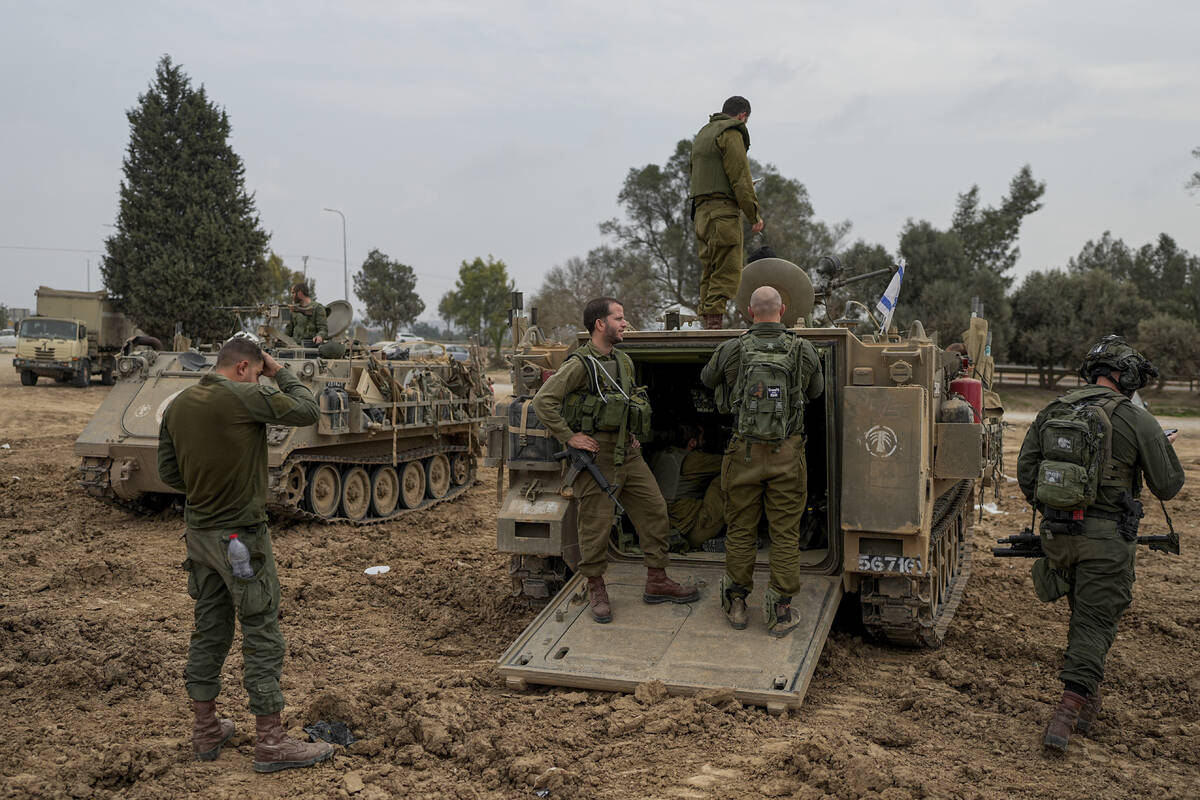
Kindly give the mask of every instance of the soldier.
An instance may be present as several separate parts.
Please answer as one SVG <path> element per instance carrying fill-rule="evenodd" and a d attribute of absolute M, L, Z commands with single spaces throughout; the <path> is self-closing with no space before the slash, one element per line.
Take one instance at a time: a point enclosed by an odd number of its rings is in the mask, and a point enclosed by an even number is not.
<path fill-rule="evenodd" d="M 231 720 L 216 718 L 215 700 L 220 690 L 220 673 L 234 636 L 234 617 L 241 623 L 244 656 L 243 681 L 256 722 L 257 736 L 253 769 L 262 773 L 311 765 L 329 758 L 333 749 L 328 743 L 305 744 L 287 736 L 279 718 L 285 701 L 278 685 L 286 646 L 278 625 L 280 590 L 266 518 L 267 466 L 267 425 L 304 426 L 316 422 L 320 411 L 310 390 L 248 337 L 236 336 L 222 346 L 214 369 L 176 397 L 162 417 L 157 467 L 162 481 L 187 495 L 185 508 L 188 590 L 195 602 L 194 625 L 185 673 L 187 692 L 194 702 L 193 749 L 197 760 L 214 760 L 235 729 Z M 234 577 L 227 553 L 230 537 L 238 537 L 250 552 L 252 578 Z M 280 389 L 259 385 L 259 375 L 273 377 Z"/>
<path fill-rule="evenodd" d="M 700 597 L 697 588 L 680 586 L 666 575 L 669 528 L 665 501 L 641 453 L 639 437 L 649 436 L 650 407 L 643 393 L 633 388 L 634 366 L 628 355 L 614 348 L 627 326 L 621 303 L 611 297 L 589 300 L 584 311 L 584 324 L 592 340 L 577 349 L 540 389 L 532 401 L 534 411 L 549 432 L 566 445 L 593 453 L 600 469 L 611 485 L 617 487 L 618 497 L 636 528 L 648 573 L 643 596 L 645 603 L 692 603 Z M 613 617 L 604 579 L 613 510 L 612 501 L 589 473 L 578 476 L 580 572 L 588 578 L 590 612 L 597 623 L 609 623 Z"/>
<path fill-rule="evenodd" d="M 1071 610 L 1067 647 L 1060 675 L 1065 690 L 1043 734 L 1044 748 L 1065 753 L 1072 732 L 1088 733 L 1102 705 L 1100 689 L 1106 656 L 1114 640 L 1119 618 L 1132 601 L 1137 521 L 1143 513 L 1139 497 L 1143 479 L 1156 497 L 1165 500 L 1177 495 L 1185 476 L 1172 446 L 1177 434 L 1166 435 L 1149 412 L 1129 402 L 1129 397 L 1158 373 L 1155 367 L 1117 335 L 1100 338 L 1086 356 L 1078 373 L 1089 385 L 1061 396 L 1040 412 L 1025 436 L 1018 459 L 1018 482 L 1027 500 L 1042 513 L 1041 540 L 1046 557 L 1034 562 L 1033 577 L 1038 598 L 1049 603 L 1066 594 Z"/>
<path fill-rule="evenodd" d="M 752 293 L 747 314 L 754 322 L 742 336 L 722 343 L 702 371 L 701 380 L 716 391 L 717 410 L 735 415 L 735 430 L 724 455 L 722 485 L 726 495 L 726 571 L 720 586 L 720 600 L 731 625 L 738 630 L 747 628 L 746 598 L 753 588 L 753 572 L 757 550 L 757 527 L 765 505 L 771 542 L 768 586 L 764 594 L 763 613 L 768 631 L 778 638 L 787 635 L 800 623 L 800 614 L 790 606 L 792 595 L 799 587 L 799 529 L 807 498 L 807 480 L 803 418 L 804 405 L 824 392 L 824 383 L 817 352 L 810 343 L 787 330 L 780 320 L 786 308 L 777 289 L 763 285 Z"/>
<path fill-rule="evenodd" d="M 668 513 L 671 528 L 687 542 L 687 549 L 700 549 L 704 543 L 718 536 L 724 528 L 725 498 L 719 482 L 723 459 L 721 455 L 704 451 L 705 433 L 703 426 L 684 424 L 679 427 L 679 445 L 661 453 L 655 475 L 661 487 L 665 480 L 659 479 L 660 473 L 676 488 L 668 502 Z"/>
<path fill-rule="evenodd" d="M 702 316 L 705 329 L 720 329 L 727 301 L 737 293 L 742 266 L 743 232 L 740 213 L 751 222 L 751 232 L 757 233 L 764 229 L 747 155 L 750 144 L 746 123 L 751 111 L 749 102 L 743 97 L 733 96 L 726 100 L 720 113 L 712 114 L 708 122 L 697 134 L 692 144 L 689 191 L 692 217 L 699 242 L 699 256 L 703 268 L 697 312 Z"/>
<path fill-rule="evenodd" d="M 292 316 L 286 330 L 287 335 L 300 343 L 306 340 L 312 340 L 317 346 L 329 338 L 326 309 L 322 304 L 312 300 L 310 289 L 306 283 L 297 283 L 292 288 L 292 295 L 294 303 L 292 307 Z"/>

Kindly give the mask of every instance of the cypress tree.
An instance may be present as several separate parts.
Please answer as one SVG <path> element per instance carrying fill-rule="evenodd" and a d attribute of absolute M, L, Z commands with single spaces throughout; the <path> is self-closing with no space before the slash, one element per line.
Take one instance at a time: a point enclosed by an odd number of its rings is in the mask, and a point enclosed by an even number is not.
<path fill-rule="evenodd" d="M 262 230 L 252 195 L 245 190 L 243 162 L 227 142 L 232 128 L 226 111 L 210 101 L 203 86 L 193 90 L 189 77 L 165 54 L 157 65 L 155 80 L 127 113 L 131 136 L 123 163 L 119 210 L 114 235 L 108 238 L 101 268 L 106 287 L 138 326 L 168 342 L 177 321 L 182 323 L 184 335 L 218 342 L 233 331 L 236 319 L 218 306 L 246 304 L 261 297 L 265 287 L 268 235 Z"/>

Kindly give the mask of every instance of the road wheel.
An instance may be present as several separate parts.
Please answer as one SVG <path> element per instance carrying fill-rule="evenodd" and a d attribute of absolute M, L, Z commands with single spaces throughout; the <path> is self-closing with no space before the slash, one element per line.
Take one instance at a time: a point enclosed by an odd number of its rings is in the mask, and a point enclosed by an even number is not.
<path fill-rule="evenodd" d="M 450 460 L 450 475 L 452 484 L 456 486 L 460 486 L 466 483 L 470 476 L 470 457 L 465 453 L 455 453 Z"/>
<path fill-rule="evenodd" d="M 448 458 L 443 454 L 438 454 L 428 459 L 426 467 L 427 484 L 425 493 L 431 498 L 438 499 L 444 497 L 449 489 L 450 483 L 450 467 Z"/>
<path fill-rule="evenodd" d="M 298 508 L 304 497 L 304 491 L 306 484 L 303 465 L 294 463 L 283 481 L 284 491 L 284 498 L 289 506 Z"/>
<path fill-rule="evenodd" d="M 371 507 L 375 517 L 387 517 L 393 513 L 400 499 L 400 480 L 396 470 L 392 466 L 386 466 L 375 467 L 371 475 Z"/>
<path fill-rule="evenodd" d="M 401 486 L 401 501 L 405 508 L 415 508 L 420 505 L 425 495 L 426 479 L 424 467 L 420 461 L 412 461 L 405 464 L 400 476 Z"/>
<path fill-rule="evenodd" d="M 348 469 L 342 477 L 342 498 L 341 507 L 343 515 L 354 521 L 359 521 L 366 517 L 371 505 L 371 480 L 365 469 L 356 466 Z"/>
<path fill-rule="evenodd" d="M 321 517 L 329 519 L 335 516 L 341 501 L 341 478 L 338 472 L 332 465 L 323 464 L 314 468 L 310 474 L 306 491 L 306 497 L 308 505 L 311 511 Z"/>
<path fill-rule="evenodd" d="M 91 379 L 90 362 L 86 359 L 81 362 L 80 367 L 75 376 L 72 385 L 79 388 L 85 388 L 90 385 Z"/>
<path fill-rule="evenodd" d="M 31 370 L 23 370 L 20 374 L 22 386 L 31 386 L 36 385 L 39 376 Z"/>

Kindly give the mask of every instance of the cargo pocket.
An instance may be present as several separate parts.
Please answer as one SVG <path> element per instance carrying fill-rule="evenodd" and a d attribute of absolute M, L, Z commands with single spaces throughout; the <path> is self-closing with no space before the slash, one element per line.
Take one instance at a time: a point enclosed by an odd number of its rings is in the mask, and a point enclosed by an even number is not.
<path fill-rule="evenodd" d="M 279 598 L 278 585 L 265 570 L 251 578 L 245 579 L 234 577 L 234 600 L 241 617 L 249 617 L 270 613 L 278 608 Z"/>
<path fill-rule="evenodd" d="M 1053 568 L 1048 558 L 1043 557 L 1035 561 L 1032 567 L 1032 577 L 1036 596 L 1043 602 L 1050 603 L 1066 595 L 1070 589 L 1069 581 L 1063 573 Z"/>
<path fill-rule="evenodd" d="M 714 216 L 708 220 L 704 234 L 700 237 L 710 245 L 717 247 L 735 245 L 739 243 L 741 231 L 741 221 L 736 210 L 732 215 L 724 216 Z"/>
<path fill-rule="evenodd" d="M 193 567 L 192 559 L 188 558 L 181 563 L 181 568 L 187 572 L 187 590 L 190 597 L 194 600 L 199 599 L 199 588 Z"/>

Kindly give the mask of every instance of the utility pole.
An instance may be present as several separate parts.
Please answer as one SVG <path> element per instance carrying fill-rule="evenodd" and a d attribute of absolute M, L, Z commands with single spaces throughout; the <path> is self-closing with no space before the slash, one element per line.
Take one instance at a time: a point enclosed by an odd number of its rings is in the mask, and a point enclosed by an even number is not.
<path fill-rule="evenodd" d="M 305 282 L 307 279 L 307 266 L 309 258 L 307 254 L 302 257 L 303 268 L 302 266 L 302 271 Z"/>
<path fill-rule="evenodd" d="M 344 298 L 349 302 L 350 293 L 349 286 L 348 270 L 347 249 L 346 224 L 346 219 L 344 213 L 337 209 L 325 208 L 322 210 L 332 213 L 336 213 L 342 218 L 343 238 L 344 283 Z"/>

